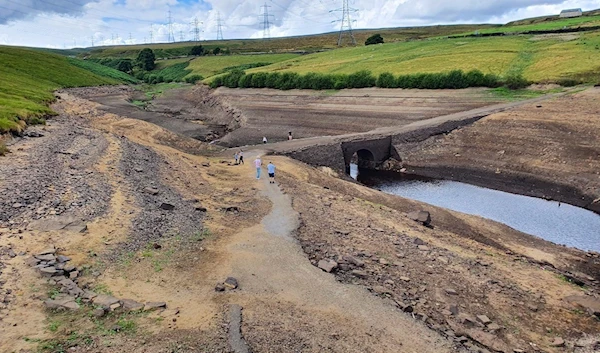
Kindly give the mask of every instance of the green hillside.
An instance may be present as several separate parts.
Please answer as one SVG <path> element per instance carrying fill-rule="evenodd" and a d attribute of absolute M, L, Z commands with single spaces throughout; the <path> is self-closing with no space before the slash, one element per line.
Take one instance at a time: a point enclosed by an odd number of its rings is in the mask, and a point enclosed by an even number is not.
<path fill-rule="evenodd" d="M 436 73 L 459 69 L 466 72 L 475 69 L 503 77 L 512 74 L 521 74 L 529 80 L 536 82 L 554 82 L 566 79 L 580 79 L 597 82 L 600 71 L 600 32 L 589 32 L 582 34 L 569 34 L 562 36 L 513 36 L 442 39 L 402 42 L 342 49 L 307 55 L 267 66 L 252 69 L 245 72 L 280 72 L 349 74 L 366 69 L 376 75 L 385 72 L 395 74 Z"/>
<path fill-rule="evenodd" d="M 110 77 L 115 71 L 103 67 L 105 75 L 94 73 L 71 64 L 68 58 L 52 53 L 20 48 L 0 46 L 0 133 L 20 131 L 28 123 L 40 123 L 45 115 L 54 114 L 47 106 L 54 99 L 53 91 L 60 88 L 69 87 L 117 84 L 124 82 L 117 76 Z"/>

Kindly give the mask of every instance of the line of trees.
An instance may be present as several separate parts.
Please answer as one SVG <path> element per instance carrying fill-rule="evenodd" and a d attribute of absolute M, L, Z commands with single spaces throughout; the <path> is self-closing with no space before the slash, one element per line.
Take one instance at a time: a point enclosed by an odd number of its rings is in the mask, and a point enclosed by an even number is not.
<path fill-rule="evenodd" d="M 458 70 L 442 73 L 426 73 L 403 75 L 396 76 L 390 73 L 383 73 L 376 77 L 370 71 L 361 71 L 351 74 L 332 74 L 310 73 L 303 75 L 292 72 L 279 73 L 275 72 L 262 72 L 246 74 L 243 70 L 232 70 L 228 74 L 216 77 L 209 85 L 214 88 L 224 86 L 232 88 L 271 88 L 284 90 L 295 89 L 309 89 L 318 90 L 375 87 L 387 88 L 446 89 L 458 89 L 472 87 L 488 87 L 493 88 L 505 85 L 513 90 L 526 87 L 529 82 L 520 76 L 512 76 L 502 79 L 496 75 L 483 73 L 477 70 L 466 72 Z"/>

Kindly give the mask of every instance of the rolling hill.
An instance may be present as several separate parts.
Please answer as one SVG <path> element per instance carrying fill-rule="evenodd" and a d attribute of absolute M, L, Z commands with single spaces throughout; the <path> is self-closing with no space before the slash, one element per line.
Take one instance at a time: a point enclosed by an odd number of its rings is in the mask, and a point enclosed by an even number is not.
<path fill-rule="evenodd" d="M 43 122 L 43 117 L 54 114 L 47 105 L 54 99 L 53 91 L 60 88 L 69 87 L 107 85 L 131 82 L 131 77 L 115 70 L 102 66 L 46 52 L 22 48 L 0 46 L 0 133 L 13 132 L 19 132 L 29 123 L 38 123 Z"/>

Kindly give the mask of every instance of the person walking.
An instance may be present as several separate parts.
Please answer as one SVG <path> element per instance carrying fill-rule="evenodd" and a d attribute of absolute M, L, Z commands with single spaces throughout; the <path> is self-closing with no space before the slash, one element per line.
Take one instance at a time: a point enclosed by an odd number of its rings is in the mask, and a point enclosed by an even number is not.
<path fill-rule="evenodd" d="M 270 180 L 270 184 L 274 184 L 275 182 L 274 177 L 275 179 L 275 169 L 276 169 L 275 165 L 271 162 L 270 161 L 267 167 L 268 173 Z"/>
<path fill-rule="evenodd" d="M 267 144 L 267 138 L 265 137 L 264 136 L 262 142 L 263 140 L 263 144 Z"/>
<path fill-rule="evenodd" d="M 261 170 L 262 164 L 262 160 L 261 162 L 260 156 L 257 156 L 257 157 L 254 162 L 256 169 L 256 179 L 260 179 Z"/>
<path fill-rule="evenodd" d="M 235 164 L 236 165 L 238 165 L 238 160 L 239 156 L 237 152 L 234 154 Z"/>
<path fill-rule="evenodd" d="M 239 160 L 239 164 L 244 164 L 243 154 L 243 150 L 240 150 L 238 156 Z"/>

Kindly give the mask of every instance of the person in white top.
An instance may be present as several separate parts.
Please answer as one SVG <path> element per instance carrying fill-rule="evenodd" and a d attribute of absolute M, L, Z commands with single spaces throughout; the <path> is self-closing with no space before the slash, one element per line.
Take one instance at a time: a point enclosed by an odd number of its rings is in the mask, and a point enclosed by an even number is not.
<path fill-rule="evenodd" d="M 267 142 L 267 138 L 265 137 L 263 137 L 263 144 L 266 144 Z"/>
<path fill-rule="evenodd" d="M 255 159 L 254 163 L 256 168 L 256 178 L 259 179 L 260 179 L 261 170 L 262 162 L 260 158 L 260 156 L 259 156 Z"/>

